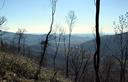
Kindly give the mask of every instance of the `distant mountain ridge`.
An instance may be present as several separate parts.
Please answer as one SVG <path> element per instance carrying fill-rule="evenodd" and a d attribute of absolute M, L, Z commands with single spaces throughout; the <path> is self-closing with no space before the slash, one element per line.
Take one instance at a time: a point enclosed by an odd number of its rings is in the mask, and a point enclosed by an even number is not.
<path fill-rule="evenodd" d="M 109 55 L 109 54 L 113 55 L 111 54 L 118 54 L 119 52 L 119 47 L 120 45 L 119 40 L 120 36 L 123 36 L 123 41 L 124 39 L 123 43 L 125 43 L 125 42 L 127 38 L 128 40 L 128 33 L 122 33 L 124 34 L 111 35 L 107 35 L 101 36 L 101 54 Z M 92 40 L 91 40 L 81 44 L 80 46 L 81 46 L 93 53 L 95 52 L 95 44 L 96 46 L 95 41 L 94 39 Z M 124 46 L 125 45 L 127 44 L 124 44 Z"/>
<path fill-rule="evenodd" d="M 40 43 L 43 38 L 44 41 L 46 34 L 41 35 L 37 34 L 39 35 L 35 34 L 24 34 L 25 38 L 26 36 L 26 41 L 25 43 L 28 47 L 29 45 L 29 47 L 31 51 L 31 55 L 41 55 L 41 47 Z M 78 34 L 73 34 L 71 37 L 71 45 L 80 45 L 82 43 L 92 39 L 93 37 L 92 35 L 88 34 L 80 34 L 76 35 Z M 55 53 L 55 42 L 56 41 L 52 40 L 48 42 L 50 43 L 48 44 L 50 44 L 47 49 L 47 55 L 48 53 L 47 57 L 51 60 L 53 56 Z M 5 32 L 5 33 L 2 38 L 3 38 L 4 41 L 11 45 L 12 43 L 13 38 L 14 40 L 15 34 L 16 33 L 9 32 Z M 64 47 L 63 42 L 63 40 L 61 40 L 61 43 L 59 48 L 60 50 L 58 53 L 57 60 L 55 60 L 59 62 L 57 63 L 61 63 L 63 62 L 64 64 L 64 54 L 63 47 L 64 49 L 63 45 Z M 68 34 L 67 34 L 63 36 L 65 37 L 66 40 L 66 46 L 68 42 Z M 14 45 L 17 46 L 17 44 Z M 25 49 L 29 50 L 27 48 Z M 28 54 L 28 51 L 27 52 Z"/>
<path fill-rule="evenodd" d="M 24 35 L 26 39 L 26 44 L 29 45 L 36 45 L 41 43 L 39 42 L 43 39 L 45 39 L 46 34 L 41 34 L 43 35 L 39 34 L 24 34 Z M 71 42 L 80 43 L 81 41 L 81 43 L 92 39 L 93 36 L 89 34 L 80 34 L 76 35 L 78 34 L 73 34 L 71 37 Z M 3 34 L 3 39 L 7 41 L 9 41 L 13 39 L 15 35 L 15 33 L 9 32 L 5 32 L 4 36 Z M 65 35 L 66 41 L 68 41 L 68 35 L 67 34 Z"/>
<path fill-rule="evenodd" d="M 118 49 L 119 45 L 117 45 L 117 37 L 118 35 L 119 36 L 122 34 L 118 34 L 116 37 L 115 35 L 107 35 L 101 36 L 101 54 L 108 55 L 110 55 L 118 53 L 119 50 Z M 71 46 L 73 45 L 74 47 L 74 45 L 83 47 L 84 48 L 90 52 L 93 53 L 95 52 L 95 41 L 93 35 L 87 35 L 86 37 L 86 34 L 79 34 L 81 35 L 74 34 L 73 36 L 72 34 L 71 41 Z M 47 34 L 43 35 L 27 34 L 25 34 L 26 39 L 26 43 L 31 49 L 31 53 L 34 55 L 41 55 L 41 47 L 40 43 L 41 39 L 45 39 L 45 35 Z M 48 58 L 51 59 L 55 53 L 54 54 L 55 50 L 55 43 L 54 43 L 55 41 L 53 40 L 51 41 L 50 42 L 50 46 L 48 46 L 47 50 Z M 64 47 L 63 43 L 62 45 L 61 44 L 59 49 L 61 50 L 58 53 L 57 60 L 55 60 L 59 63 L 65 63 L 63 62 L 64 58 L 64 54 L 63 47 L 64 49 L 63 45 Z M 3 36 L 4 41 L 6 41 L 6 42 L 11 44 L 11 40 L 12 40 L 15 34 L 10 32 L 6 32 Z M 66 41 L 66 45 L 68 41 L 68 35 L 65 35 Z M 128 33 L 124 33 L 123 36 L 126 36 L 124 37 L 128 38 L 127 35 L 128 37 Z M 62 43 L 64 42 L 60 42 Z"/>

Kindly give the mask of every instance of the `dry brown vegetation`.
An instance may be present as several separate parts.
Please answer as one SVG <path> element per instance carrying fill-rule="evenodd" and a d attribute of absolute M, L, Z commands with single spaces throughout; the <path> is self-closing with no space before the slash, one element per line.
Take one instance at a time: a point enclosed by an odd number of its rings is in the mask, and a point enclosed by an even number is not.
<path fill-rule="evenodd" d="M 8 53 L 0 52 L 0 82 L 34 82 L 34 74 L 35 74 L 37 69 L 37 65 L 34 60 L 30 59 L 29 58 L 18 55 L 16 55 Z M 46 68 L 42 68 L 41 71 L 40 75 L 39 76 L 39 80 L 36 82 L 70 82 L 70 81 L 62 77 L 64 76 L 62 75 L 61 74 L 57 72 L 56 74 L 51 70 Z"/>

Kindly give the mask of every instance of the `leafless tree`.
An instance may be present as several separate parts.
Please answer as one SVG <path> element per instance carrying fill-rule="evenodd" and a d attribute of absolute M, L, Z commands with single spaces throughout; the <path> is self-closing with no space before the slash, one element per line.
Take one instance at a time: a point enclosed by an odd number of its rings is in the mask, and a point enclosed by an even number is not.
<path fill-rule="evenodd" d="M 22 41 L 25 37 L 24 36 L 24 32 L 27 30 L 23 29 L 20 29 L 20 27 L 16 33 L 16 37 L 18 42 L 18 53 L 22 52 L 21 51 L 21 39 Z"/>
<path fill-rule="evenodd" d="M 71 45 L 71 38 L 73 26 L 75 24 L 77 16 L 76 18 L 76 16 L 74 11 L 70 11 L 68 14 L 67 18 L 66 16 L 67 21 L 66 19 L 68 26 L 69 30 L 69 34 L 68 39 L 69 37 L 68 42 L 68 51 L 66 55 L 66 77 L 69 77 L 69 58 Z"/>
<path fill-rule="evenodd" d="M 56 58 L 57 58 L 60 46 L 60 44 L 63 34 L 63 28 L 62 28 L 59 26 L 58 25 L 54 34 L 55 40 L 54 38 L 55 44 L 55 53 L 53 57 L 53 66 L 55 72 L 56 70 Z"/>
<path fill-rule="evenodd" d="M 2 25 L 6 23 L 5 22 L 8 20 L 3 16 L 1 17 L 0 18 L 0 45 L 2 49 L 3 45 L 3 38 L 2 38 L 5 33 L 2 29 Z"/>
<path fill-rule="evenodd" d="M 71 65 L 71 69 L 73 73 L 74 78 L 74 82 L 81 82 L 81 78 L 82 80 L 84 75 L 87 71 L 87 68 L 90 57 L 90 56 L 86 51 L 85 49 L 77 46 L 75 47 L 73 47 L 71 51 L 71 53 L 72 53 L 70 57 L 71 63 L 70 61 Z"/>
<path fill-rule="evenodd" d="M 125 78 L 126 80 L 125 72 L 126 74 L 126 64 L 128 63 L 126 63 L 128 59 L 128 45 L 127 47 L 128 43 L 128 35 L 127 37 L 128 31 L 128 12 L 124 15 L 119 16 L 119 24 L 114 23 L 115 29 L 114 27 L 115 31 L 116 41 L 119 47 L 118 46 L 119 51 L 118 55 L 113 55 L 114 59 L 115 57 L 118 62 L 119 62 L 120 66 L 120 82 L 126 82 Z"/>
<path fill-rule="evenodd" d="M 48 40 L 53 28 L 54 21 L 54 17 L 56 10 L 56 6 L 57 0 L 51 0 L 51 6 L 52 4 L 51 10 L 52 8 L 52 15 L 51 13 L 52 18 L 49 32 L 48 33 L 46 36 L 46 37 L 45 41 L 41 42 L 44 43 L 41 45 L 45 45 L 43 47 L 43 52 L 41 56 L 41 59 L 39 63 L 39 69 L 38 69 L 36 74 L 35 75 L 35 80 L 38 80 L 38 76 L 40 73 L 41 69 L 44 59 L 46 52 L 48 44 Z"/>
<path fill-rule="evenodd" d="M 94 55 L 94 66 L 96 79 L 95 80 L 96 82 L 100 82 L 99 72 L 100 62 L 100 39 L 99 26 L 99 21 L 100 7 L 100 0 L 96 0 L 96 14 L 95 18 L 96 16 L 95 20 L 96 26 L 95 25 L 96 30 L 95 28 L 96 32 L 96 51 Z"/>
<path fill-rule="evenodd" d="M 62 38 L 63 44 L 63 50 L 64 54 L 65 58 L 64 56 L 65 60 L 65 64 L 64 68 L 66 68 L 66 66 L 67 60 L 66 62 L 67 58 L 67 50 L 68 52 L 67 47 L 68 49 L 67 44 L 66 38 L 67 40 L 66 35 L 66 29 L 64 27 L 63 32 Z"/>
<path fill-rule="evenodd" d="M 22 47 L 23 45 L 22 50 L 23 56 L 25 56 L 26 50 L 26 37 L 23 38 L 23 42 Z"/>

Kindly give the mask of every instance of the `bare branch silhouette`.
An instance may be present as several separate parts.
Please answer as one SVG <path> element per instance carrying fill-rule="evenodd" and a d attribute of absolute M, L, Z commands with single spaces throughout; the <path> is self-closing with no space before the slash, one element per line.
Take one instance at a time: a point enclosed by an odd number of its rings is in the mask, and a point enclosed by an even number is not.
<path fill-rule="evenodd" d="M 115 41 L 118 45 L 119 52 L 117 56 L 117 54 L 112 56 L 119 62 L 120 68 L 120 82 L 126 82 L 126 73 L 125 75 L 126 69 L 126 63 L 128 59 L 128 52 L 127 54 L 128 48 L 127 50 L 128 46 L 127 47 L 128 43 L 128 39 L 127 35 L 128 29 L 128 13 L 127 13 L 124 15 L 119 16 L 119 24 L 116 24 L 114 21 L 114 25 L 115 27 L 114 28 L 116 41 Z"/>

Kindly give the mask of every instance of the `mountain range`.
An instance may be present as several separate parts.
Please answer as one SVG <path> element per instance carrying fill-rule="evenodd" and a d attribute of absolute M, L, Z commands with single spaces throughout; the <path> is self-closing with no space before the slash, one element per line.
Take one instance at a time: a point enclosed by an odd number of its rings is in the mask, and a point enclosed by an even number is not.
<path fill-rule="evenodd" d="M 109 35 L 102 35 L 101 38 L 101 54 L 106 55 L 118 54 L 119 52 L 119 51 L 120 43 L 119 45 L 120 36 L 123 36 L 123 40 L 125 41 L 126 40 L 128 39 L 128 33 L 123 33 L 125 34 Z M 95 43 L 94 36 L 90 34 L 73 34 L 71 38 L 71 46 L 75 46 L 74 45 L 83 47 L 84 48 L 90 52 L 90 53 L 94 54 L 96 46 L 95 48 L 96 43 L 95 45 Z M 44 40 L 46 35 L 47 34 L 38 35 L 40 34 L 36 35 L 38 34 L 24 34 L 25 38 L 26 36 L 26 40 L 25 44 L 30 47 L 31 47 L 31 53 L 34 55 L 40 55 L 41 50 L 41 46 L 40 44 L 41 40 Z M 48 55 L 49 53 L 48 57 L 51 58 L 53 57 L 55 50 L 55 42 L 56 41 L 53 40 L 49 41 L 49 46 L 47 50 Z M 4 36 L 3 34 L 3 40 L 10 44 L 11 44 L 11 42 L 14 38 L 15 37 L 15 33 L 8 32 L 5 32 Z M 64 60 L 64 51 L 60 49 L 64 47 L 63 42 L 63 40 L 61 40 L 58 54 L 57 58 L 57 62 L 58 60 L 59 62 Z M 64 35 L 66 40 L 66 45 L 68 41 L 68 34 L 66 35 Z M 18 44 L 14 45 L 17 46 L 17 45 Z M 124 42 L 122 42 L 124 43 L 126 42 Z M 123 44 L 125 45 L 127 44 Z"/>

